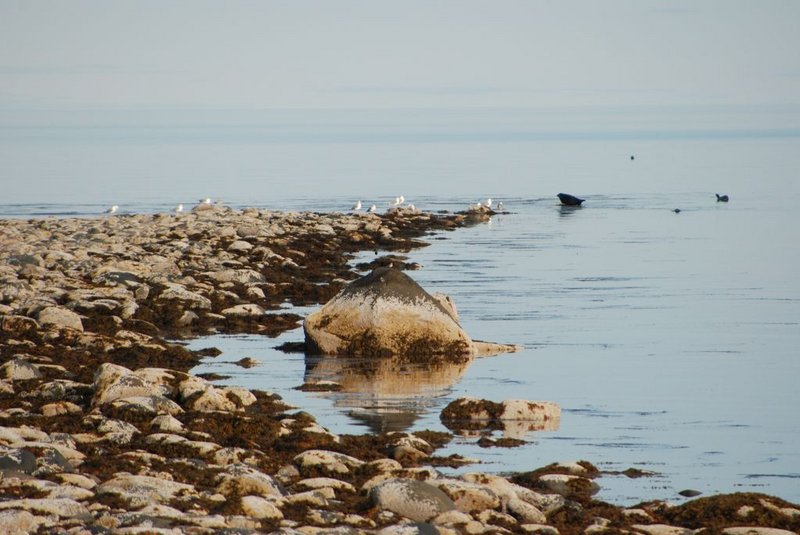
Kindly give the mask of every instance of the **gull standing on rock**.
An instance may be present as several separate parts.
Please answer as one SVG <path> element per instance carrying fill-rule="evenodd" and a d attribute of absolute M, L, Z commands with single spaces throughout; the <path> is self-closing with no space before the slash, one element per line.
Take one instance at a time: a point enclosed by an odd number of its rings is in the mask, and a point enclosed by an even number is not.
<path fill-rule="evenodd" d="M 207 197 L 198 201 L 201 204 L 211 204 L 211 198 Z"/>
<path fill-rule="evenodd" d="M 368 211 L 371 213 L 375 213 L 377 210 L 377 206 L 374 204 L 372 204 L 369 209 Z"/>
<path fill-rule="evenodd" d="M 183 204 L 179 204 L 174 208 L 175 213 L 179 213 L 183 212 L 184 208 Z"/>
<path fill-rule="evenodd" d="M 354 211 L 360 211 L 362 207 L 362 205 L 361 200 L 357 200 L 357 202 L 352 206 L 351 210 Z"/>
<path fill-rule="evenodd" d="M 104 212 L 107 214 L 113 214 L 117 212 L 119 208 L 119 206 L 117 205 L 113 205 Z"/>

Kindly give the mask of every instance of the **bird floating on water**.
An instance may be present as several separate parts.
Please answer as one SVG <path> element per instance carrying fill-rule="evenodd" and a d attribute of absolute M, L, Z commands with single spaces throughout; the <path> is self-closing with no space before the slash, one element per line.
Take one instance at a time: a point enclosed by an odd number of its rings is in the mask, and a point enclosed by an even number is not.
<path fill-rule="evenodd" d="M 360 211 L 362 207 L 362 205 L 361 200 L 357 200 L 355 204 L 352 206 L 351 210 L 354 211 Z"/>
<path fill-rule="evenodd" d="M 672 211 L 677 214 L 681 212 L 681 209 L 677 208 L 673 210 Z"/>
<path fill-rule="evenodd" d="M 503 211 L 504 209 L 504 203 L 502 201 L 497 204 L 497 211 Z"/>
<path fill-rule="evenodd" d="M 119 206 L 117 205 L 113 205 L 104 212 L 108 214 L 113 214 L 117 212 L 119 208 Z"/>
<path fill-rule="evenodd" d="M 729 196 L 726 194 L 721 195 L 719 194 L 715 194 L 717 199 L 717 202 L 728 202 L 729 200 Z"/>
<path fill-rule="evenodd" d="M 563 193 L 559 193 L 557 196 L 562 204 L 568 206 L 580 206 L 586 200 L 574 196 L 570 194 Z"/>

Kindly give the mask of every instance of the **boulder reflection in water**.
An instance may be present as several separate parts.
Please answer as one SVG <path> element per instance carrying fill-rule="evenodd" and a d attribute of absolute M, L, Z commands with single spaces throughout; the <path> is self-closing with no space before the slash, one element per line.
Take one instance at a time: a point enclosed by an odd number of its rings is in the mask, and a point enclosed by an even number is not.
<path fill-rule="evenodd" d="M 335 407 L 352 408 L 351 417 L 364 421 L 373 432 L 406 431 L 423 414 L 436 404 L 435 399 L 445 395 L 451 386 L 461 379 L 473 358 L 464 359 L 460 362 L 450 362 L 433 358 L 426 363 L 411 362 L 403 356 L 396 355 L 391 357 L 377 359 L 346 357 L 306 356 L 305 387 L 322 382 L 333 382 L 337 385 L 335 390 L 319 393 L 333 400 Z"/>

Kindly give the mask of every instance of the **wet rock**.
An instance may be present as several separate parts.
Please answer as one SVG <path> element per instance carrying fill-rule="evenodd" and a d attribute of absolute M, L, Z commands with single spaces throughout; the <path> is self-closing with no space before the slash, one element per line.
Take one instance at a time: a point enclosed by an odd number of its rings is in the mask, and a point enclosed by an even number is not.
<path fill-rule="evenodd" d="M 166 397 L 159 395 L 150 395 L 148 396 L 129 396 L 116 399 L 109 405 L 113 408 L 124 413 L 144 415 L 156 415 L 161 414 L 174 415 L 184 412 L 183 408 L 179 405 Z"/>
<path fill-rule="evenodd" d="M 186 308 L 196 310 L 210 310 L 212 306 L 210 299 L 197 293 L 190 291 L 182 285 L 174 283 L 168 283 L 166 289 L 162 291 L 158 298 L 158 302 L 164 304 L 178 303 Z"/>
<path fill-rule="evenodd" d="M 178 497 L 195 495 L 194 486 L 149 476 L 126 474 L 117 474 L 115 477 L 97 486 L 96 491 L 97 495 L 111 494 L 116 495 L 130 507 L 137 508 L 154 503 L 167 503 Z"/>
<path fill-rule="evenodd" d="M 536 524 L 532 523 L 530 524 L 524 524 L 519 527 L 524 531 L 522 532 L 538 535 L 560 535 L 560 532 L 554 527 L 542 524 Z"/>
<path fill-rule="evenodd" d="M 361 460 L 355 458 L 341 453 L 323 450 L 308 450 L 296 456 L 293 460 L 302 473 L 304 469 L 317 468 L 329 473 L 336 474 L 349 474 L 351 469 L 356 468 L 364 464 Z"/>
<path fill-rule="evenodd" d="M 242 510 L 246 515 L 257 519 L 280 520 L 284 518 L 283 514 L 277 506 L 272 502 L 260 496 L 255 496 L 250 495 L 241 497 L 241 504 Z"/>
<path fill-rule="evenodd" d="M 455 479 L 445 479 L 429 480 L 430 484 L 440 489 L 452 499 L 455 505 L 458 510 L 467 513 L 471 513 L 500 507 L 501 501 L 495 492 L 484 486 L 477 484 Z"/>
<path fill-rule="evenodd" d="M 213 442 L 208 441 L 192 440 L 182 436 L 168 433 L 155 433 L 148 435 L 145 439 L 145 443 L 153 445 L 159 445 L 168 447 L 175 446 L 179 446 L 186 449 L 194 450 L 194 453 L 202 456 L 210 454 L 220 449 L 221 446 Z"/>
<path fill-rule="evenodd" d="M 169 414 L 164 414 L 154 417 L 150 424 L 152 429 L 161 431 L 165 433 L 180 433 L 184 431 L 184 427 L 180 420 Z"/>
<path fill-rule="evenodd" d="M 636 524 L 630 527 L 636 530 L 647 535 L 692 535 L 694 531 L 686 528 L 661 524 L 650 524 L 648 525 Z"/>
<path fill-rule="evenodd" d="M 521 523 L 525 524 L 529 523 L 540 524 L 544 524 L 547 520 L 545 514 L 535 506 L 525 501 L 518 498 L 513 498 L 507 501 L 506 507 L 509 513 L 518 518 Z"/>
<path fill-rule="evenodd" d="M 81 332 L 84 330 L 81 318 L 77 313 L 67 309 L 59 307 L 47 307 L 38 312 L 37 319 L 42 326 L 53 326 L 59 328 L 64 328 L 73 329 Z"/>
<path fill-rule="evenodd" d="M 467 430 L 494 429 L 503 430 L 506 437 L 521 438 L 529 432 L 540 430 L 553 430 L 558 429 L 560 422 L 560 407 L 555 403 L 543 401 L 515 400 L 506 400 L 500 403 L 479 399 L 466 397 L 454 400 L 443 409 L 440 415 L 441 421 L 450 429 L 457 431 Z"/>
<path fill-rule="evenodd" d="M 112 443 L 120 445 L 130 444 L 134 436 L 140 433 L 138 429 L 132 424 L 120 420 L 112 419 L 108 419 L 101 416 L 100 418 L 95 420 L 97 431 L 101 434 L 103 439 Z"/>
<path fill-rule="evenodd" d="M 41 527 L 51 524 L 52 520 L 46 517 L 35 516 L 29 512 L 21 509 L 8 509 L 6 510 L 0 510 L 0 532 L 10 534 L 16 534 L 35 533 Z"/>
<path fill-rule="evenodd" d="M 355 487 L 349 483 L 332 478 L 322 477 L 310 478 L 301 480 L 295 483 L 293 487 L 295 488 L 307 490 L 313 490 L 323 488 L 330 488 L 339 491 L 344 491 L 352 493 L 356 492 Z"/>
<path fill-rule="evenodd" d="M 40 514 L 51 515 L 61 518 L 76 518 L 86 520 L 91 519 L 91 514 L 86 506 L 74 500 L 66 498 L 46 499 L 36 499 L 30 498 L 4 501 L 0 502 L 0 510 L 16 509 Z"/>
<path fill-rule="evenodd" d="M 35 319 L 24 316 L 10 314 L 0 317 L 0 331 L 8 333 L 14 336 L 19 336 L 38 331 L 40 326 L 38 322 Z"/>
<path fill-rule="evenodd" d="M 304 322 L 304 328 L 307 352 L 332 355 L 381 356 L 404 355 L 410 357 L 428 359 L 432 356 L 444 356 L 456 360 L 474 355 L 478 352 L 471 339 L 461 327 L 451 311 L 401 271 L 391 268 L 378 268 L 369 274 L 351 283 L 319 310 L 309 315 Z M 498 351 L 511 350 L 510 346 L 498 346 Z"/>
<path fill-rule="evenodd" d="M 795 532 L 777 528 L 761 527 L 729 527 L 722 530 L 722 535 L 793 535 Z"/>
<path fill-rule="evenodd" d="M 43 405 L 40 410 L 43 416 L 48 417 L 52 417 L 70 414 L 75 415 L 80 414 L 84 411 L 81 407 L 73 403 L 65 401 L 60 401 L 53 403 Z"/>
<path fill-rule="evenodd" d="M 199 317 L 194 311 L 188 310 L 183 312 L 181 316 L 176 320 L 176 326 L 181 327 L 187 327 L 192 325 L 198 322 Z"/>
<path fill-rule="evenodd" d="M 440 514 L 430 520 L 433 525 L 455 525 L 460 524 L 462 525 L 474 522 L 471 516 L 459 510 L 451 510 Z M 469 533 L 473 531 L 469 529 L 463 530 Z M 481 528 L 479 532 L 480 533 L 484 532 Z"/>
<path fill-rule="evenodd" d="M 373 488 L 370 492 L 370 498 L 375 506 L 383 510 L 388 510 L 415 521 L 420 522 L 425 522 L 447 511 L 456 510 L 456 505 L 446 494 L 437 488 L 425 482 L 407 479 L 390 479 Z"/>
<path fill-rule="evenodd" d="M 15 473 L 19 473 L 32 474 L 37 468 L 37 460 L 36 455 L 29 450 L 22 448 L 0 448 L 0 473 L 4 474 Z"/>
<path fill-rule="evenodd" d="M 563 506 L 565 502 L 564 496 L 556 494 L 542 494 L 520 485 L 513 483 L 502 477 L 493 474 L 473 473 L 466 473 L 461 477 L 466 481 L 485 486 L 493 491 L 504 501 L 508 501 L 515 498 L 518 498 L 534 506 L 545 513 L 549 513 Z"/>
<path fill-rule="evenodd" d="M 38 365 L 21 358 L 17 358 L 7 362 L 0 367 L 0 376 L 13 381 L 34 379 L 43 377 Z"/>
<path fill-rule="evenodd" d="M 265 497 L 274 496 L 281 497 L 284 493 L 282 486 L 270 476 L 259 471 L 251 466 L 237 463 L 225 467 L 225 470 L 217 476 L 217 492 L 227 496 L 235 494 L 238 495 L 256 495 Z"/>
<path fill-rule="evenodd" d="M 250 243 L 246 241 L 242 240 L 236 240 L 228 246 L 227 250 L 231 252 L 246 252 L 251 250 L 254 246 Z"/>
<path fill-rule="evenodd" d="M 538 478 L 538 486 L 543 489 L 550 492 L 554 492 L 565 497 L 582 496 L 591 496 L 597 493 L 600 489 L 599 485 L 593 481 L 583 477 L 564 474 L 545 474 Z"/>
<path fill-rule="evenodd" d="M 231 412 L 237 409 L 237 405 L 225 395 L 225 392 L 210 385 L 206 385 L 203 391 L 186 403 L 187 407 L 193 410 L 202 411 L 222 411 Z"/>
<path fill-rule="evenodd" d="M 289 495 L 284 498 L 284 503 L 292 505 L 302 505 L 314 507 L 328 507 L 331 503 L 328 501 L 335 499 L 335 491 L 330 488 L 322 488 L 313 490 L 301 492 Z"/>
<path fill-rule="evenodd" d="M 126 368 L 105 362 L 98 370 L 95 375 L 94 387 L 96 391 L 93 402 L 95 406 L 107 404 L 118 399 L 155 396 L 162 397 L 169 392 L 160 385 L 156 385 L 137 375 Z"/>
<path fill-rule="evenodd" d="M 228 318 L 259 318 L 265 315 L 265 310 L 257 304 L 241 304 L 224 309 L 221 313 Z"/>

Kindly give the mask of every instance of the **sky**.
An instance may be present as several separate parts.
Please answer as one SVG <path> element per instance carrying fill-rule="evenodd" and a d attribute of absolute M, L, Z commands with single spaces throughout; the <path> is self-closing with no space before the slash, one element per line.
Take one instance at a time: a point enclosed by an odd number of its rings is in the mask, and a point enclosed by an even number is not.
<path fill-rule="evenodd" d="M 649 191 L 721 187 L 737 176 L 743 190 L 762 181 L 749 167 L 767 158 L 781 184 L 794 180 L 796 144 L 800 131 L 800 0 L 602 0 L 284 0 L 0 0 L 0 204 L 68 201 L 123 204 L 134 199 L 184 203 L 208 196 L 244 202 L 284 195 L 398 196 L 397 183 L 406 184 L 405 194 L 446 194 L 453 190 L 481 196 L 534 195 L 569 187 L 581 192 L 615 189 L 602 180 L 617 179 L 616 189 Z M 668 144 L 682 140 L 717 140 L 724 150 L 695 146 Z M 732 140 L 773 140 L 768 151 L 750 144 L 743 153 Z M 631 169 L 629 156 L 636 151 L 637 174 Z"/>
<path fill-rule="evenodd" d="M 227 1 L 74 0 L 70 1 L 0 0 L 0 111 L 58 110 L 442 108 L 508 107 L 515 108 L 649 106 L 763 106 L 777 108 L 800 106 L 800 1 L 598 1 L 350 0 Z"/>

